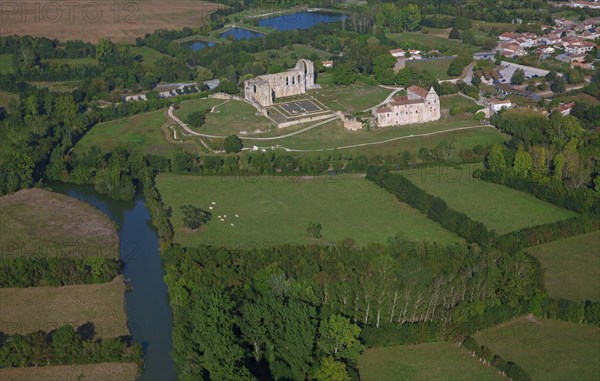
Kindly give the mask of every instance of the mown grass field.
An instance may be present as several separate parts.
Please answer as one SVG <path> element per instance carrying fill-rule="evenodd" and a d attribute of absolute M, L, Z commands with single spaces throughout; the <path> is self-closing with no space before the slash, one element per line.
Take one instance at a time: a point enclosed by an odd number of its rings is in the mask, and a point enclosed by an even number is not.
<path fill-rule="evenodd" d="M 67 324 L 77 327 L 90 321 L 95 324 L 97 336 L 102 337 L 117 337 L 129 334 L 126 317 L 125 306 L 125 285 L 122 275 L 107 283 L 56 287 L 4 288 L 0 288 L 0 308 L 2 312 L 0 316 L 2 329 L 6 334 L 19 333 L 26 333 L 41 330 L 48 331 Z"/>
<path fill-rule="evenodd" d="M 6 74 L 12 72 L 13 68 L 13 55 L 11 54 L 0 54 L 0 74 Z"/>
<path fill-rule="evenodd" d="M 40 189 L 23 190 L 0 198 L 0 245 L 3 257 L 10 258 L 16 256 L 48 255 L 53 256 L 85 256 L 100 255 L 115 259 L 119 257 L 119 242 L 115 226 L 109 218 L 101 212 L 87 204 L 67 196 Z"/>
<path fill-rule="evenodd" d="M 131 48 L 131 52 L 136 56 L 141 56 L 142 61 L 141 62 L 143 66 L 151 68 L 155 66 L 158 61 L 163 58 L 168 56 L 152 48 L 145 46 L 135 47 Z"/>
<path fill-rule="evenodd" d="M 253 54 L 257 59 L 265 61 L 272 65 L 282 65 L 287 62 L 292 68 L 300 58 L 308 58 L 315 55 L 321 60 L 328 60 L 332 54 L 327 52 L 301 44 L 292 44 L 294 45 L 286 46 L 277 50 L 268 50 L 256 53 Z M 295 53 L 296 58 L 291 57 Z"/>
<path fill-rule="evenodd" d="M 376 86 L 369 85 L 360 82 L 350 85 L 345 85 L 325 84 L 319 89 L 313 90 L 308 92 L 310 96 L 323 104 L 333 110 L 338 110 L 350 113 L 358 112 L 374 106 L 381 102 L 390 94 L 392 90 Z"/>
<path fill-rule="evenodd" d="M 476 359 L 470 356 L 466 350 L 451 343 L 442 342 L 390 347 L 373 348 L 365 350 L 358 360 L 361 381 L 405 381 L 410 380 L 419 381 L 423 380 L 484 381 L 499 381 L 503 379 L 492 367 L 486 367 Z"/>
<path fill-rule="evenodd" d="M 441 80 L 453 78 L 447 74 L 448 67 L 455 58 L 443 58 L 445 59 L 425 60 L 411 60 L 407 61 L 406 66 L 410 68 L 413 68 L 418 71 L 423 71 L 427 70 L 434 74 L 437 78 Z"/>
<path fill-rule="evenodd" d="M 166 155 L 177 150 L 183 150 L 195 152 L 200 150 L 199 143 L 193 141 L 179 142 L 174 142 L 172 130 L 165 125 L 167 118 L 165 110 L 159 110 L 97 124 L 75 145 L 75 153 L 81 153 L 96 145 L 107 151 L 119 146 L 123 146 L 133 151 L 138 151 L 148 154 L 157 154 Z M 167 124 L 175 127 L 174 121 Z"/>
<path fill-rule="evenodd" d="M 137 376 L 138 368 L 137 363 L 103 363 L 99 364 L 73 365 L 49 366 L 42 366 L 23 368 L 8 368 L 0 369 L 0 379 L 4 381 L 30 381 L 34 380 L 41 381 L 135 381 Z"/>
<path fill-rule="evenodd" d="M 175 241 L 185 246 L 193 246 L 203 243 L 230 246 L 256 244 L 293 243 L 302 244 L 316 241 L 306 237 L 306 228 L 309 222 L 319 222 L 323 228 L 321 242 L 337 241 L 350 237 L 363 245 L 370 241 L 383 242 L 397 234 L 407 239 L 446 242 L 455 242 L 461 239 L 409 206 L 398 202 L 394 196 L 363 178 L 351 175 L 319 178 L 249 177 L 191 176 L 164 174 L 157 177 L 157 186 L 166 205 L 173 209 L 171 220 L 175 230 Z M 182 223 L 181 206 L 189 204 L 208 210 L 212 202 L 216 202 L 212 211 L 213 219 L 205 226 L 195 231 L 189 231 Z M 219 216 L 226 221 L 221 222 Z"/>
<path fill-rule="evenodd" d="M 85 66 L 93 66 L 98 65 L 98 61 L 94 58 L 88 57 L 83 58 L 67 59 L 46 59 L 41 61 L 48 65 L 53 65 L 59 67 L 64 64 L 68 65 L 72 67 Z"/>
<path fill-rule="evenodd" d="M 415 184 L 428 192 L 445 200 L 449 207 L 465 213 L 474 220 L 482 222 L 490 229 L 502 234 L 528 227 L 548 223 L 575 216 L 575 213 L 540 200 L 524 192 L 518 191 L 501 185 L 474 179 L 471 174 L 480 165 L 465 165 L 459 169 L 447 167 L 432 168 L 415 171 L 407 171 L 403 173 Z"/>
<path fill-rule="evenodd" d="M 240 135 L 241 130 L 250 133 L 256 129 L 265 130 L 272 124 L 267 118 L 255 115 L 257 109 L 245 102 L 231 100 L 207 99 L 198 99 L 182 102 L 179 110 L 175 110 L 174 114 L 185 123 L 187 123 L 187 117 L 189 113 L 196 111 L 210 110 L 214 107 L 214 112 L 210 112 L 205 115 L 205 122 L 197 131 L 203 133 L 222 136 L 227 136 L 232 134 L 236 134 Z"/>
<path fill-rule="evenodd" d="M 600 300 L 600 231 L 559 240 L 529 248 L 528 251 L 535 255 L 541 262 L 544 272 L 545 284 L 550 295 L 555 298 L 566 298 L 581 301 L 588 300 Z"/>
<path fill-rule="evenodd" d="M 55 82 L 45 81 L 35 81 L 29 82 L 33 85 L 40 88 L 46 88 L 50 91 L 54 92 L 69 93 L 73 92 L 79 86 L 81 82 L 76 80 L 74 81 L 59 81 Z"/>
<path fill-rule="evenodd" d="M 486 345 L 495 353 L 507 360 L 514 361 L 528 373 L 533 380 L 554 381 L 572 380 L 589 381 L 597 380 L 600 373 L 600 361 L 598 355 L 600 351 L 600 328 L 572 323 L 550 320 L 539 320 L 522 318 L 477 333 L 475 337 L 480 345 Z"/>

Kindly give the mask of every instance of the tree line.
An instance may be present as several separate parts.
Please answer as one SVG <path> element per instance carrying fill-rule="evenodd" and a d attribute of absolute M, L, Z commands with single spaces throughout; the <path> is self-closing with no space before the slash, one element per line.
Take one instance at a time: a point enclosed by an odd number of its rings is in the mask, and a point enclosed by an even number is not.
<path fill-rule="evenodd" d="M 24 367 L 97 363 L 112 362 L 136 362 L 141 366 L 143 355 L 142 346 L 138 343 L 133 344 L 130 337 L 110 338 L 98 338 L 93 323 L 85 323 L 76 329 L 69 325 L 65 325 L 49 332 L 39 331 L 23 334 L 6 334 L 0 331 L 0 367 Z"/>
<path fill-rule="evenodd" d="M 117 276 L 121 269 L 122 265 L 120 261 L 98 256 L 70 257 L 57 257 L 36 256 L 32 257 L 0 258 L 0 288 L 19 287 L 17 288 L 48 286 L 59 286 L 109 282 Z"/>
<path fill-rule="evenodd" d="M 489 348 L 484 345 L 480 346 L 474 338 L 468 335 L 462 342 L 462 346 L 469 351 L 472 355 L 476 356 L 485 363 L 496 367 L 500 373 L 513 380 L 518 381 L 530 381 L 531 377 L 522 368 L 512 361 L 506 361 L 499 355 L 493 353 Z"/>

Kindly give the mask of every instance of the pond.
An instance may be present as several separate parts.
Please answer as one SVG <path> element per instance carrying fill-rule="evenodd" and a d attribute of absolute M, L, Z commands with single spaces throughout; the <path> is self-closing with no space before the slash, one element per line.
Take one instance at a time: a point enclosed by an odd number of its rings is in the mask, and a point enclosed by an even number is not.
<path fill-rule="evenodd" d="M 319 12 L 297 12 L 299 13 L 283 14 L 285 15 L 271 17 L 259 20 L 258 25 L 262 27 L 266 27 L 281 30 L 279 31 L 298 29 L 307 29 L 323 22 L 336 22 L 342 20 L 348 16 L 342 15 L 342 14 Z"/>
<path fill-rule="evenodd" d="M 237 40 L 241 39 L 260 38 L 264 37 L 264 34 L 247 29 L 244 28 L 234 27 L 220 34 L 219 37 L 226 39 L 230 36 Z"/>
<path fill-rule="evenodd" d="M 213 46 L 216 44 L 213 42 L 208 42 L 204 41 L 194 40 L 194 41 L 183 43 L 182 46 L 190 48 L 193 51 L 197 51 L 202 49 L 208 46 Z"/>
<path fill-rule="evenodd" d="M 50 185 L 54 191 L 70 196 L 94 206 L 110 217 L 119 226 L 120 254 L 122 260 L 125 264 L 124 275 L 132 286 L 132 290 L 125 293 L 129 329 L 135 341 L 143 345 L 145 369 L 141 381 L 171 381 L 177 379 L 170 353 L 172 346 L 172 315 L 168 301 L 167 288 L 163 280 L 164 274 L 159 249 L 158 236 L 150 221 L 150 212 L 146 207 L 143 197 L 138 194 L 133 201 L 117 201 L 97 193 L 92 186 L 56 183 Z"/>

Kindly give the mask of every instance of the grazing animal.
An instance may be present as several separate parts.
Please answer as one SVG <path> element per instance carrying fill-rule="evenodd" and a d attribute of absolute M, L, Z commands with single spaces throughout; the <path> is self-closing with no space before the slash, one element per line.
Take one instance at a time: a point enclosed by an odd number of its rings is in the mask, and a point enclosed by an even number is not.
<path fill-rule="evenodd" d="M 235 217 L 238 218 L 239 218 L 239 215 L 235 214 Z"/>
<path fill-rule="evenodd" d="M 233 228 L 235 226 L 232 222 L 231 225 Z"/>
<path fill-rule="evenodd" d="M 224 222 L 224 219 L 221 218 L 220 221 L 223 222 Z"/>

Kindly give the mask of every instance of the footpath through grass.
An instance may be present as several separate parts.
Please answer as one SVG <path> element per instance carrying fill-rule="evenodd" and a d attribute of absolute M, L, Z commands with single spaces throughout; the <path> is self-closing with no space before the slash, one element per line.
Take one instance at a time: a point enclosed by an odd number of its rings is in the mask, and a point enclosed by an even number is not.
<path fill-rule="evenodd" d="M 487 367 L 473 357 L 463 348 L 451 343 L 442 342 L 438 343 L 429 343 L 414 345 L 407 345 L 367 349 L 360 357 L 358 363 L 361 380 L 366 381 L 444 380 L 463 381 L 499 381 L 503 379 L 493 367 Z"/>
<path fill-rule="evenodd" d="M 533 380 L 554 381 L 574 380 L 583 381 L 587 380 L 591 381 L 597 380 L 600 373 L 600 328 L 559 321 L 530 318 L 526 317 L 479 332 L 475 337 L 479 344 L 488 346 L 493 352 L 508 360 L 514 361 L 528 373 Z"/>
<path fill-rule="evenodd" d="M 474 220 L 484 223 L 489 229 L 493 229 L 499 234 L 503 234 L 532 226 L 549 223 L 576 216 L 576 213 L 567 210 L 538 199 L 526 193 L 500 185 L 473 178 L 471 173 L 481 165 L 466 165 L 458 168 L 446 167 L 424 168 L 412 171 L 403 172 L 413 183 L 433 195 L 442 198 L 452 208 L 465 213 Z"/>
<path fill-rule="evenodd" d="M 600 300 L 600 231 L 559 240 L 527 249 L 540 260 L 544 271 L 545 284 L 550 295 L 555 298 L 565 298 L 579 301 L 590 300 Z"/>
<path fill-rule="evenodd" d="M 185 246 L 195 246 L 201 243 L 230 246 L 295 243 L 302 244 L 313 242 L 335 242 L 350 237 L 360 244 L 365 244 L 370 241 L 383 242 L 397 234 L 407 239 L 446 242 L 462 241 L 460 237 L 442 227 L 408 205 L 399 203 L 394 196 L 363 178 L 351 175 L 318 178 L 254 177 L 239 178 L 214 176 L 205 177 L 164 174 L 157 177 L 157 186 L 165 204 L 173 210 L 171 221 L 175 230 L 175 241 Z M 205 226 L 195 231 L 189 231 L 182 223 L 181 206 L 189 204 L 208 210 L 212 206 L 213 219 Z M 310 221 L 322 224 L 323 239 L 315 240 L 306 237 L 306 227 Z"/>

